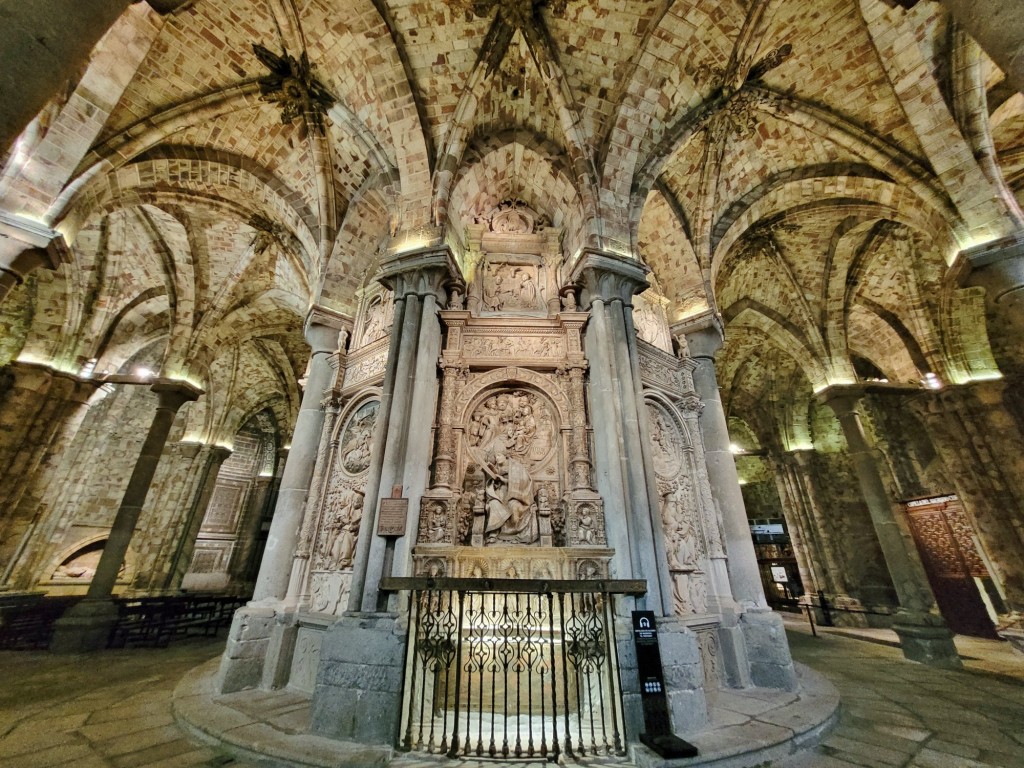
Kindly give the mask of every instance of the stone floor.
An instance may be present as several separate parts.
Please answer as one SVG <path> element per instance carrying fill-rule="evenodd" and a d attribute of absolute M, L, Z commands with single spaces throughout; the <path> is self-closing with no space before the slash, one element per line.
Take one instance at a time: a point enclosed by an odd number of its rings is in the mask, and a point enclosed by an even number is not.
<path fill-rule="evenodd" d="M 792 623 L 790 634 L 794 657 L 825 675 L 841 691 L 843 702 L 839 724 L 814 751 L 772 762 L 770 768 L 849 768 L 853 766 L 907 766 L 913 768 L 977 768 L 981 766 L 1024 767 L 1024 657 L 1013 656 L 1005 644 L 961 638 L 957 644 L 966 660 L 964 672 L 935 670 L 903 661 L 890 632 L 850 630 L 824 631 L 819 638 L 811 637 L 805 624 Z M 55 657 L 45 653 L 1 652 L 0 661 L 0 768 L 257 768 L 190 741 L 173 723 L 170 693 L 188 670 L 218 655 L 222 642 L 190 641 L 162 650 L 111 651 L 79 657 Z M 394 762 L 404 768 L 435 768 L 446 763 L 405 755 Z"/>

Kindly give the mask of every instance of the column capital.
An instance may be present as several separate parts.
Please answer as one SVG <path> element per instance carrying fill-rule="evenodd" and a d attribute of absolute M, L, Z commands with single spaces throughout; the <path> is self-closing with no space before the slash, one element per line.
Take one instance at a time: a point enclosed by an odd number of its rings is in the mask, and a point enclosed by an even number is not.
<path fill-rule="evenodd" d="M 40 267 L 53 270 L 71 261 L 71 253 L 63 234 L 38 221 L 0 210 L 0 269 L 15 275 L 20 282 L 29 271 Z"/>
<path fill-rule="evenodd" d="M 176 412 L 184 403 L 193 401 L 203 394 L 203 390 L 189 382 L 182 380 L 161 380 L 152 384 L 150 389 L 159 396 L 158 409 L 166 409 Z"/>
<path fill-rule="evenodd" d="M 725 333 L 721 317 L 716 313 L 709 311 L 697 316 L 681 321 L 672 325 L 670 331 L 680 348 L 680 355 L 683 359 L 692 358 L 706 358 L 712 360 L 723 345 Z"/>
<path fill-rule="evenodd" d="M 608 302 L 618 299 L 626 306 L 632 306 L 632 297 L 646 290 L 649 286 L 647 277 L 650 272 L 649 268 L 641 262 L 609 252 L 586 248 L 571 272 L 568 282 L 582 284 L 581 308 L 589 309 L 592 302 L 596 300 Z"/>
<path fill-rule="evenodd" d="M 433 295 L 440 307 L 447 306 L 447 292 L 450 287 L 456 287 L 464 293 L 465 285 L 461 272 L 449 246 L 439 245 L 407 251 L 393 255 L 382 263 L 381 270 L 376 279 L 393 293 L 397 301 L 412 293 L 421 296 Z"/>
<path fill-rule="evenodd" d="M 210 454 L 211 462 L 216 465 L 220 465 L 230 457 L 233 453 L 233 449 L 220 445 L 215 445 L 210 447 Z"/>
<path fill-rule="evenodd" d="M 307 342 L 312 347 L 312 354 L 325 353 L 329 354 L 338 351 L 341 339 L 341 334 L 351 329 L 351 319 L 341 313 L 321 305 L 313 305 L 307 314 L 304 325 L 304 335 Z"/>
<path fill-rule="evenodd" d="M 965 287 L 978 286 L 985 288 L 990 294 L 989 299 L 997 303 L 1004 294 L 1024 285 L 1024 232 L 1017 232 L 1013 234 L 961 250 L 952 268 L 958 284 Z"/>
<path fill-rule="evenodd" d="M 857 411 L 867 390 L 863 385 L 852 384 L 854 385 L 833 385 L 819 391 L 815 395 L 819 403 L 827 405 L 834 413 L 840 419 Z"/>

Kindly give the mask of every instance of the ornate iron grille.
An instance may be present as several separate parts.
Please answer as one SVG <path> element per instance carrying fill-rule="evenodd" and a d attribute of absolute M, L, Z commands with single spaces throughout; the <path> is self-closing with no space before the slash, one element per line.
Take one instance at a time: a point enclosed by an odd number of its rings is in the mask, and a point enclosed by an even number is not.
<path fill-rule="evenodd" d="M 450 757 L 470 756 L 557 760 L 560 753 L 576 756 L 625 754 L 620 686 L 614 635 L 614 594 L 643 594 L 647 589 L 644 581 L 551 581 L 507 579 L 452 579 L 392 578 L 381 584 L 388 591 L 410 590 L 410 627 L 406 663 L 404 705 L 400 746 L 404 749 L 444 754 Z"/>

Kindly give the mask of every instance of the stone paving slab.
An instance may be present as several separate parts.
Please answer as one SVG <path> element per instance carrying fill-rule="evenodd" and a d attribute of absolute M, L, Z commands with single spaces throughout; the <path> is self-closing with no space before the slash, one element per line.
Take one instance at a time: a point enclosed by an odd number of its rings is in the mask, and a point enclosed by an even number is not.
<path fill-rule="evenodd" d="M 1014 656 L 1004 643 L 957 639 L 966 660 L 964 671 L 936 670 L 903 660 L 898 649 L 845 636 L 812 637 L 798 625 L 789 627 L 793 657 L 822 673 L 805 679 L 805 686 L 821 679 L 839 690 L 843 701 L 837 725 L 822 743 L 787 756 L 767 752 L 734 756 L 733 768 L 840 768 L 899 765 L 906 768 L 1024 768 L 1024 657 Z M 190 735 L 167 723 L 172 715 L 172 692 L 190 670 L 207 661 L 215 665 L 224 643 L 203 639 L 161 649 L 107 651 L 68 658 L 37 652 L 0 652 L 0 768 L 250 768 L 301 765 L 272 758 L 250 759 L 196 742 Z M 301 696 L 286 692 L 266 695 L 249 692 L 238 699 L 265 702 L 280 724 L 282 737 L 302 733 L 309 714 Z M 397 768 L 495 768 L 494 760 L 454 762 L 426 755 L 395 754 L 389 763 Z M 751 716 L 733 710 L 750 709 L 763 725 L 787 730 L 786 721 L 776 722 L 756 704 L 736 706 L 722 710 L 722 721 L 736 726 Z M 248 706 L 249 714 L 237 712 L 229 727 L 255 740 L 250 729 L 259 710 Z M 603 759 L 585 763 L 594 766 L 625 766 L 630 761 Z M 732 694 L 724 691 L 715 698 L 728 706 Z M 677 760 L 678 768 L 696 763 Z M 758 692 L 749 699 L 771 698 Z M 539 768 L 545 762 L 519 764 Z"/>

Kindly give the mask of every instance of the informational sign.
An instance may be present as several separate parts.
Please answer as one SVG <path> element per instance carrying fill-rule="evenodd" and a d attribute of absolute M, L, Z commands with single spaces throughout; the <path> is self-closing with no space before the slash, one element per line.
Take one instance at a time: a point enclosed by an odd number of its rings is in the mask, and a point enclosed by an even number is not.
<path fill-rule="evenodd" d="M 785 530 L 782 524 L 778 523 L 757 523 L 750 526 L 752 534 L 757 535 L 785 535 Z"/>
<path fill-rule="evenodd" d="M 377 536 L 404 536 L 406 532 L 406 527 L 408 515 L 409 498 L 385 498 L 380 498 L 380 503 L 377 521 Z"/>
<path fill-rule="evenodd" d="M 771 572 L 774 583 L 786 583 L 789 581 L 787 572 L 784 566 L 771 566 Z"/>
<path fill-rule="evenodd" d="M 655 616 L 652 611 L 632 611 L 632 619 L 634 643 L 637 660 L 641 700 L 644 712 L 645 732 L 640 735 L 640 741 L 664 758 L 694 757 L 698 754 L 698 748 L 672 734 Z"/>

